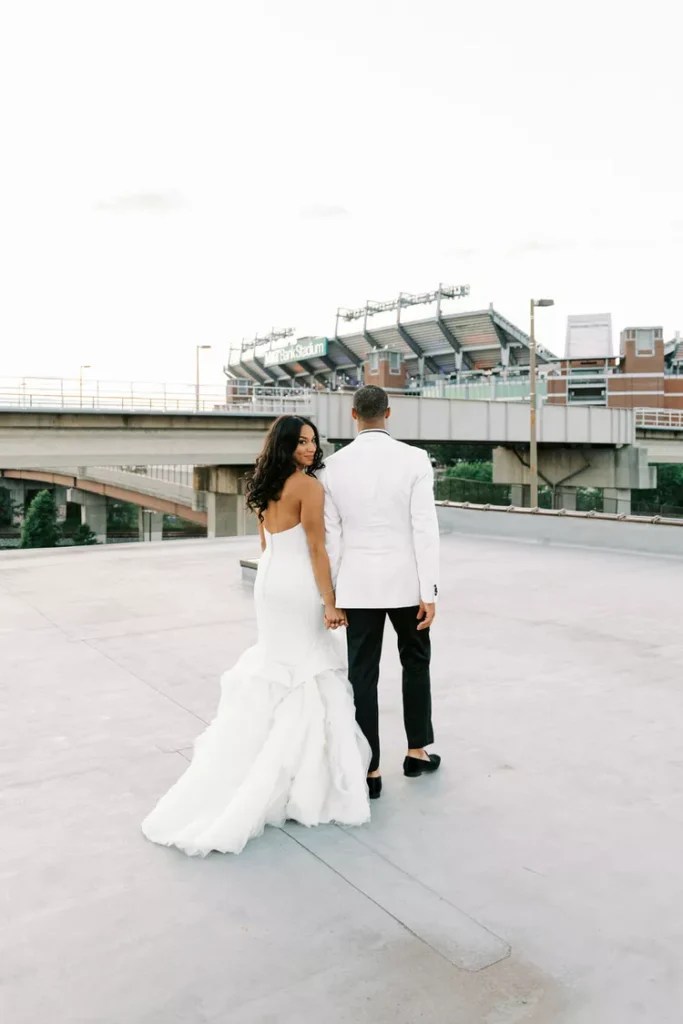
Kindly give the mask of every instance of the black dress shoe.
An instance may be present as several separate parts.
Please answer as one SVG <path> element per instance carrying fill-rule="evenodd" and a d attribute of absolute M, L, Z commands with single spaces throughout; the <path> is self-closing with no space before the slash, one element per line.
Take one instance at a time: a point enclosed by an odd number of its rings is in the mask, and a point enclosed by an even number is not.
<path fill-rule="evenodd" d="M 404 761 L 403 768 L 405 777 L 415 778 L 427 773 L 433 773 L 438 769 L 441 763 L 441 759 L 439 755 L 435 754 L 429 754 L 429 760 L 407 756 Z"/>
<path fill-rule="evenodd" d="M 377 777 L 368 777 L 367 782 L 370 799 L 377 799 L 380 797 L 382 789 L 382 780 L 381 775 Z"/>

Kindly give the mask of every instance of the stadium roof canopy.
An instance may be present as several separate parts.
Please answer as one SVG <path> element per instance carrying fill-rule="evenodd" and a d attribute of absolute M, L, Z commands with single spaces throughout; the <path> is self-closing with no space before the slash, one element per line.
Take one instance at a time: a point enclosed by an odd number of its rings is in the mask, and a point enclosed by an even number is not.
<path fill-rule="evenodd" d="M 665 362 L 668 367 L 679 366 L 683 367 L 683 341 L 678 333 L 675 338 L 665 344 Z"/>
<path fill-rule="evenodd" d="M 491 306 L 487 310 L 441 314 L 439 310 L 431 317 L 410 321 L 397 318 L 394 322 L 383 326 L 367 325 L 367 317 L 353 330 L 344 332 L 344 310 L 338 317 L 338 332 L 332 337 L 311 337 L 294 339 L 292 330 L 275 332 L 267 338 L 244 343 L 240 348 L 232 350 L 225 370 L 228 374 L 262 383 L 302 383 L 327 382 L 335 372 L 352 380 L 360 379 L 362 365 L 373 350 L 387 350 L 400 353 L 407 363 L 409 376 L 423 374 L 428 377 L 464 371 L 484 371 L 502 367 L 529 367 L 529 336 L 506 319 Z M 538 363 L 556 362 L 558 358 L 542 346 L 537 346 Z M 354 311 L 349 311 L 349 319 L 357 319 Z"/>

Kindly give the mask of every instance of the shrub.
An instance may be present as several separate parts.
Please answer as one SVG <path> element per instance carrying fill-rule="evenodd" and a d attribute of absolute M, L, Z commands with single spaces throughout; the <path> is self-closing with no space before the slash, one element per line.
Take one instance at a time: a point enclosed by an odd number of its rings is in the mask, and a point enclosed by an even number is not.
<path fill-rule="evenodd" d="M 11 527 L 14 523 L 15 516 L 20 506 L 13 501 L 11 493 L 8 488 L 0 486 L 0 527 Z"/>
<path fill-rule="evenodd" d="M 72 538 L 74 545 L 81 546 L 98 544 L 96 535 L 89 525 L 85 523 L 81 523 L 73 534 Z"/>
<path fill-rule="evenodd" d="M 20 547 L 25 548 L 32 548 L 55 547 L 61 538 L 61 530 L 57 522 L 57 509 L 52 491 L 42 490 L 34 498 L 28 510 L 22 528 Z"/>

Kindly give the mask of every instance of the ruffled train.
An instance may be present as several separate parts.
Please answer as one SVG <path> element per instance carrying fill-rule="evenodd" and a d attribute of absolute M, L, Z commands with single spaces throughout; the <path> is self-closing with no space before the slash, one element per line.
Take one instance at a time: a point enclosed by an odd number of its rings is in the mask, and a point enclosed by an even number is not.
<path fill-rule="evenodd" d="M 263 644 L 250 648 L 222 678 L 220 703 L 215 719 L 195 743 L 193 760 L 183 776 L 163 797 L 142 824 L 143 833 L 155 843 L 177 847 L 189 855 L 205 855 L 212 851 L 239 853 L 249 840 L 262 833 L 266 825 L 279 826 L 292 819 L 308 826 L 332 822 L 348 825 L 363 825 L 370 817 L 366 778 L 370 757 L 368 745 L 355 722 L 353 698 L 338 637 L 322 632 L 302 662 L 294 667 L 274 659 Z"/>

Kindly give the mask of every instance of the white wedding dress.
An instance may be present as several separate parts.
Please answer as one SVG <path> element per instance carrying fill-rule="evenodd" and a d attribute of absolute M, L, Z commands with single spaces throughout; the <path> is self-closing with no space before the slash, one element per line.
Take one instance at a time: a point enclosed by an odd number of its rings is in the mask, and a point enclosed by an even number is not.
<path fill-rule="evenodd" d="M 163 797 L 142 824 L 143 834 L 155 843 L 177 847 L 190 855 L 205 855 L 212 851 L 238 853 L 268 825 L 280 826 L 289 818 L 308 826 L 331 822 L 358 826 L 370 818 L 366 777 L 371 751 L 355 720 L 353 697 L 346 670 L 344 638 L 325 629 L 321 601 L 314 577 L 305 532 L 301 524 L 276 535 L 266 534 L 267 547 L 260 561 L 255 588 L 258 640 L 221 679 L 221 699 L 216 717 L 195 743 L 193 760 L 183 776 Z"/>

